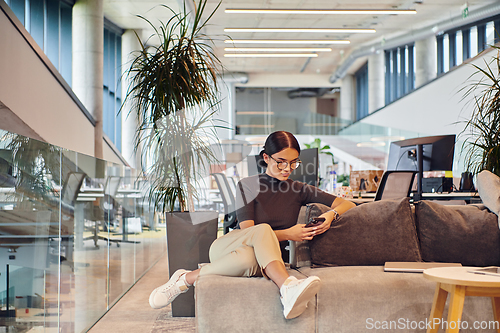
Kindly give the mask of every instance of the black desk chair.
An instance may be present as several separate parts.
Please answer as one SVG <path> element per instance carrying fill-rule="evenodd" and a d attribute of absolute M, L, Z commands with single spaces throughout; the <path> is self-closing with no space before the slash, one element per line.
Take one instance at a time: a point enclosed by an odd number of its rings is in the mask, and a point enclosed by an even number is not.
<path fill-rule="evenodd" d="M 66 255 L 64 258 L 74 270 L 73 252 L 74 234 L 74 225 L 75 223 L 74 218 L 75 204 L 83 182 L 87 175 L 82 172 L 68 172 L 61 191 L 60 202 L 61 212 L 61 245 L 64 246 Z M 48 233 L 52 235 L 57 235 L 58 230 Z M 51 237 L 48 241 L 52 242 L 55 240 Z"/>
<path fill-rule="evenodd" d="M 409 197 L 417 171 L 386 171 L 383 175 L 379 186 L 377 190 L 376 195 L 374 201 L 400 198 Z"/>
<path fill-rule="evenodd" d="M 144 179 L 135 181 L 134 187 L 137 191 L 137 193 L 141 196 L 135 200 L 135 206 L 136 215 L 141 217 L 141 227 L 150 230 L 157 231 L 154 218 L 154 210 L 149 199 L 149 195 L 150 185 L 148 181 Z"/>
<path fill-rule="evenodd" d="M 82 172 L 70 172 L 67 176 L 63 185 L 61 192 L 61 200 L 63 204 L 69 208 L 70 207 L 74 209 L 75 204 L 83 182 L 86 176 L 86 174 Z"/>
<path fill-rule="evenodd" d="M 212 175 L 217 183 L 224 207 L 224 211 L 223 232 L 224 234 L 228 233 L 230 228 L 235 228 L 237 224 L 235 196 L 234 196 L 226 175 L 222 173 L 213 173 Z"/>
<path fill-rule="evenodd" d="M 95 248 L 100 248 L 97 243 L 99 239 L 107 241 L 109 246 L 113 241 L 119 248 L 119 243 L 122 240 L 116 239 L 112 239 L 98 235 L 100 231 L 99 224 L 102 222 L 104 232 L 111 228 L 112 224 L 116 218 L 116 214 L 119 206 L 115 199 L 117 193 L 121 182 L 121 177 L 117 176 L 109 176 L 104 187 L 104 196 L 99 201 L 98 205 L 93 206 L 92 215 L 92 219 L 95 225 L 91 229 L 93 235 L 83 239 L 86 240 L 93 239 Z"/>

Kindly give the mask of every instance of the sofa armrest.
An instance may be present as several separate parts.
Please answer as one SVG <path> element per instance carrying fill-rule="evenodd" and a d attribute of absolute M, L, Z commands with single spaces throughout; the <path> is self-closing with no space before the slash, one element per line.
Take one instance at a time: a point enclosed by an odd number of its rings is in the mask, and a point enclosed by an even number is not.
<path fill-rule="evenodd" d="M 290 243 L 289 249 L 290 249 L 290 268 L 310 267 L 311 265 L 310 253 L 308 241 L 294 242 L 296 241 L 289 241 Z"/>
<path fill-rule="evenodd" d="M 294 241 L 289 241 L 290 263 L 291 268 L 298 268 L 307 266 L 307 267 L 311 266 L 311 262 L 308 241 L 302 241 L 298 242 Z M 307 206 L 302 206 L 297 220 L 297 224 L 306 224 L 306 214 Z"/>

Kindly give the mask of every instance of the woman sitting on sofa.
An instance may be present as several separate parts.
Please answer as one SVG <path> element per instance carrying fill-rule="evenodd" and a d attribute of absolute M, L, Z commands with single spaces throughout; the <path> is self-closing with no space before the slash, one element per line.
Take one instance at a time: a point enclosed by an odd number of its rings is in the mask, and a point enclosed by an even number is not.
<path fill-rule="evenodd" d="M 355 205 L 350 202 L 306 184 L 288 179 L 291 172 L 300 165 L 300 148 L 297 140 L 290 132 L 278 131 L 269 135 L 260 156 L 267 165 L 265 173 L 245 178 L 239 181 L 236 202 L 239 227 L 214 241 L 210 249 L 210 263 L 197 270 L 191 271 L 181 269 L 176 271 L 167 283 L 155 289 L 151 294 L 149 300 L 152 308 L 161 308 L 167 306 L 180 294 L 186 292 L 195 282 L 198 276 L 213 274 L 239 277 L 264 276 L 270 279 L 280 288 L 281 300 L 284 307 L 284 316 L 288 319 L 297 317 L 306 309 L 308 301 L 318 292 L 321 283 L 319 277 L 313 276 L 300 280 L 288 274 L 282 256 L 284 247 L 289 240 L 297 241 L 310 240 L 328 230 L 332 221 Z M 301 206 L 310 203 L 322 203 L 333 208 L 319 217 L 325 220 L 319 225 L 307 227 L 303 224 L 296 224 Z"/>

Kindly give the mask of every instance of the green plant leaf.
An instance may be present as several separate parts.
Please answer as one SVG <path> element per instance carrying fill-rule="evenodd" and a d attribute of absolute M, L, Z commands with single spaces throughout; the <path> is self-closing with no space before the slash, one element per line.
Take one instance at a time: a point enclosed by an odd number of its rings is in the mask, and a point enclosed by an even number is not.
<path fill-rule="evenodd" d="M 172 17 L 166 22 L 159 22 L 159 28 L 143 16 L 138 16 L 154 29 L 154 33 L 147 41 L 160 40 L 160 46 L 141 42 L 141 46 L 125 75 L 131 80 L 125 100 L 132 104 L 131 112 L 135 113 L 139 122 L 135 138 L 135 149 L 140 152 L 143 170 L 149 175 L 151 184 L 150 201 L 154 202 L 156 208 L 163 211 L 172 211 L 177 204 L 183 212 L 196 198 L 196 186 L 211 164 L 217 162 L 216 154 L 203 138 L 209 138 L 213 141 L 217 141 L 216 128 L 212 123 L 213 116 L 220 106 L 217 77 L 224 67 L 213 50 L 213 40 L 202 32 L 205 27 L 221 3 L 204 18 L 207 0 L 200 0 L 193 13 L 188 12 L 186 2 L 179 14 L 166 5 L 161 6 L 172 13 Z"/>
<path fill-rule="evenodd" d="M 459 134 L 459 138 L 463 139 L 462 149 L 462 153 L 465 157 L 465 163 L 468 171 L 476 174 L 485 169 L 490 171 L 500 176 L 500 62 L 499 52 L 489 62 L 485 60 L 485 69 L 475 65 L 471 65 L 477 70 L 469 78 L 470 83 L 462 89 L 463 95 L 462 100 L 469 100 L 466 105 L 472 103 L 473 111 L 472 116 L 466 121 L 464 130 Z"/>

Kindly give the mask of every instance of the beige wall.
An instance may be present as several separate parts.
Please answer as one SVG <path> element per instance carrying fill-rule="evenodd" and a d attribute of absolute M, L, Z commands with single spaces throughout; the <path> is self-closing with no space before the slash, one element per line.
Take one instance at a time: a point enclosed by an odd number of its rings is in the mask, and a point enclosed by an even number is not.
<path fill-rule="evenodd" d="M 0 128 L 22 134 L 32 133 L 31 137 L 43 140 L 51 144 L 89 155 L 94 156 L 94 126 L 70 95 L 47 67 L 16 27 L 8 18 L 4 12 L 0 9 L 0 101 L 4 106 L 0 111 L 0 121 L 7 117 L 12 118 L 12 112 L 17 117 L 16 121 L 2 121 Z M 104 159 L 118 163 L 123 164 L 115 152 L 105 143 Z M 40 49 L 29 35 L 27 37 L 38 50 Z M 22 133 L 18 130 L 22 127 L 30 129 Z M 19 123 L 23 126 L 13 126 Z M 48 62 L 48 57 L 43 56 Z"/>
<path fill-rule="evenodd" d="M 79 108 L 47 68 L 23 37 L 2 11 L 0 11 L 0 70 L 0 101 L 19 117 L 24 123 L 30 127 L 42 138 L 49 143 L 90 155 L 94 153 L 93 125 L 85 116 Z"/>

